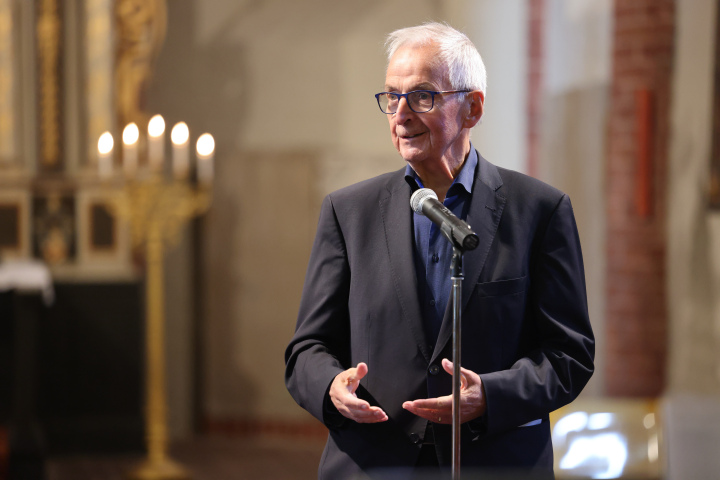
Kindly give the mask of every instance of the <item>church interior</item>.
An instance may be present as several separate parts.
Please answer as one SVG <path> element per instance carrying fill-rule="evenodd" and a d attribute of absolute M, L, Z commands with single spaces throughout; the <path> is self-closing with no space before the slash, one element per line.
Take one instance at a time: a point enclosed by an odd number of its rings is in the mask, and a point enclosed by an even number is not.
<path fill-rule="evenodd" d="M 579 399 L 551 415 L 557 478 L 711 479 L 720 471 L 720 157 L 720 4 L 719 0 L 367 0 L 0 0 L 0 480 L 75 480 L 139 478 L 152 462 L 164 462 L 168 477 L 200 480 L 314 478 L 328 430 L 293 401 L 284 385 L 284 351 L 292 335 L 322 199 L 336 189 L 405 166 L 393 146 L 373 95 L 382 89 L 386 64 L 383 39 L 391 30 L 428 21 L 444 21 L 467 34 L 481 53 L 489 75 L 483 122 L 473 130 L 472 142 L 489 162 L 534 176 L 566 192 L 572 200 L 583 250 L 590 317 L 596 337 L 596 370 Z"/>

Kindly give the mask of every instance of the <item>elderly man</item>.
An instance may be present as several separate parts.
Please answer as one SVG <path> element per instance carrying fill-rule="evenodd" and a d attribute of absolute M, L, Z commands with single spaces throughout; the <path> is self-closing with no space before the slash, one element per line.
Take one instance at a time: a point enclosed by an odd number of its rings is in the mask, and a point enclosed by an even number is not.
<path fill-rule="evenodd" d="M 485 69 L 478 51 L 465 35 L 446 25 L 434 23 L 394 31 L 388 38 L 388 62 L 384 91 L 376 95 L 380 109 L 388 118 L 393 144 L 407 164 L 406 168 L 347 187 L 327 196 L 323 204 L 298 316 L 296 332 L 286 351 L 286 385 L 296 401 L 330 429 L 319 471 L 321 479 L 352 478 L 385 468 L 412 475 L 415 469 L 439 469 L 451 464 L 452 381 L 450 293 L 450 264 L 453 248 L 429 219 L 410 210 L 409 199 L 416 188 L 431 188 L 450 211 L 471 225 L 479 237 L 479 247 L 465 253 L 462 316 L 461 456 L 463 467 L 520 469 L 551 473 L 554 466 L 548 413 L 574 400 L 593 373 L 594 340 L 588 317 L 582 256 L 571 204 L 566 194 L 530 177 L 494 166 L 477 153 L 470 141 L 470 131 L 482 118 L 485 93 Z"/>

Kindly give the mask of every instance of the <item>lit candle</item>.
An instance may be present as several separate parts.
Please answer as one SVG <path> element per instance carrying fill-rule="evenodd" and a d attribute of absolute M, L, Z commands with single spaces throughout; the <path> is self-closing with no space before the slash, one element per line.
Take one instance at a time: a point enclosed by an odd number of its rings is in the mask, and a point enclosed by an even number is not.
<path fill-rule="evenodd" d="M 124 128 L 122 136 L 123 142 L 123 167 L 126 177 L 130 178 L 134 177 L 137 169 L 138 159 L 138 151 L 139 129 L 135 123 L 130 123 Z"/>
<path fill-rule="evenodd" d="M 213 174 L 213 158 L 215 145 L 214 139 L 210 133 L 205 133 L 198 138 L 196 146 L 197 158 L 197 168 L 198 182 L 202 185 L 208 185 L 212 182 Z"/>
<path fill-rule="evenodd" d="M 112 153 L 114 145 L 114 141 L 111 133 L 106 131 L 99 137 L 98 144 L 98 172 L 101 179 L 106 180 L 112 176 L 113 164 L 113 158 Z"/>
<path fill-rule="evenodd" d="M 176 179 L 187 179 L 189 172 L 189 152 L 188 150 L 189 130 L 187 126 L 184 122 L 178 122 L 173 128 L 171 132 L 171 140 L 173 144 L 173 173 Z"/>
<path fill-rule="evenodd" d="M 149 122 L 148 127 L 149 144 L 148 147 L 149 164 L 151 172 L 158 172 L 162 170 L 163 159 L 164 155 L 164 141 L 165 123 L 163 117 L 159 114 L 152 117 Z"/>

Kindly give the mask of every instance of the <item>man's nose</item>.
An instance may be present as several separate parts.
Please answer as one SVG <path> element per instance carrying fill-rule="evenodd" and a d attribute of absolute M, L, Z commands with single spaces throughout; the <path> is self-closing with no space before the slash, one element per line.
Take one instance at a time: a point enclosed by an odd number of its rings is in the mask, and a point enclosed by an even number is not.
<path fill-rule="evenodd" d="M 410 108 L 409 103 L 407 97 L 400 97 L 395 115 L 396 121 L 400 121 L 406 118 L 410 115 L 414 114 L 413 110 Z"/>

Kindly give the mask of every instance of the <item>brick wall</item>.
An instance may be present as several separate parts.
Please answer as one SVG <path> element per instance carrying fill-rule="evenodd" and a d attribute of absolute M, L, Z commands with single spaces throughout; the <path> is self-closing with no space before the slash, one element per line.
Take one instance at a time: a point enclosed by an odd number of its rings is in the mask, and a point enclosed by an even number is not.
<path fill-rule="evenodd" d="M 664 391 L 667 350 L 667 322 L 665 258 L 666 252 L 666 186 L 671 76 L 674 32 L 674 0 L 615 0 L 614 10 L 613 67 L 608 129 L 606 172 L 607 253 L 606 344 L 606 393 L 612 396 L 657 396 Z"/>
<path fill-rule="evenodd" d="M 530 0 L 528 7 L 528 51 L 527 106 L 527 154 L 526 163 L 527 173 L 532 176 L 538 176 L 538 158 L 540 150 L 540 107 L 542 103 L 544 49 L 545 7 L 546 0 Z"/>

